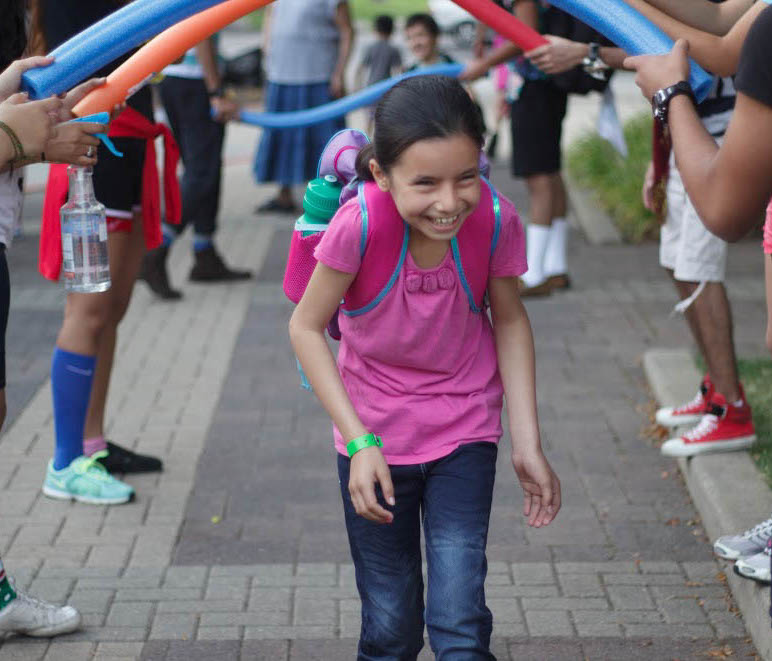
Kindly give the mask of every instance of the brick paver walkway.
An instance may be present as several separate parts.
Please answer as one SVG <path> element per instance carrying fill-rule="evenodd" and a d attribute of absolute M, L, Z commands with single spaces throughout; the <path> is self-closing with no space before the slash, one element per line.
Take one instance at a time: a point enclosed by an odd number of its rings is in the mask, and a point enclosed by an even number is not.
<path fill-rule="evenodd" d="M 120 337 L 109 415 L 109 435 L 117 441 L 164 457 L 168 469 L 161 475 L 129 477 L 138 490 L 137 503 L 104 509 L 47 500 L 39 491 L 53 440 L 47 365 L 61 310 L 62 292 L 33 274 L 34 236 L 18 245 L 12 259 L 15 286 L 9 343 L 10 418 L 0 442 L 0 550 L 9 570 L 37 595 L 78 605 L 87 620 L 83 632 L 53 641 L 7 640 L 0 648 L 0 659 L 195 659 L 338 660 L 354 658 L 359 608 L 343 525 L 328 420 L 314 398 L 300 390 L 285 327 L 291 309 L 279 289 L 290 220 L 252 217 L 256 195 L 246 164 L 228 167 L 223 230 L 218 238 L 229 260 L 256 268 L 258 281 L 234 286 L 186 286 L 183 303 L 157 303 L 140 284 Z M 563 482 L 565 506 L 554 526 L 538 531 L 526 529 L 519 514 L 521 499 L 503 442 L 490 533 L 488 596 L 495 618 L 495 652 L 499 659 L 697 659 L 727 643 L 739 658 L 751 652 L 742 621 L 731 612 L 731 603 L 674 464 L 639 437 L 644 420 L 639 410 L 648 400 L 639 358 L 649 346 L 681 346 L 689 342 L 683 321 L 666 319 L 675 296 L 656 264 L 656 246 L 591 248 L 577 234 L 572 245 L 573 291 L 527 304 L 536 335 L 539 400 L 545 446 Z M 741 354 L 763 354 L 764 309 L 760 250 L 751 241 L 733 250 L 730 282 Z M 179 247 L 173 255 L 173 281 L 181 282 L 189 267 L 187 248 Z M 523 194 L 502 169 L 494 179 L 522 206 Z"/>

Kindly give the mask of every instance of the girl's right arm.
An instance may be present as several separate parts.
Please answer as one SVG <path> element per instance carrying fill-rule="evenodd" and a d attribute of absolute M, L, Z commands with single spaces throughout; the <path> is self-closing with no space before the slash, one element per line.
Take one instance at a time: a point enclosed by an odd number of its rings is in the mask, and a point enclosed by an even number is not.
<path fill-rule="evenodd" d="M 324 334 L 326 326 L 335 313 L 341 300 L 354 279 L 354 275 L 335 270 L 319 262 L 316 267 L 307 288 L 290 321 L 289 330 L 291 341 L 297 357 L 313 389 L 345 440 L 351 440 L 375 430 L 368 430 L 361 421 L 346 391 Z M 369 447 L 355 453 L 351 460 L 349 490 L 357 514 L 377 523 L 391 523 L 394 515 L 377 502 L 374 484 L 379 483 L 387 503 L 394 505 L 394 494 L 389 468 L 379 448 Z"/>

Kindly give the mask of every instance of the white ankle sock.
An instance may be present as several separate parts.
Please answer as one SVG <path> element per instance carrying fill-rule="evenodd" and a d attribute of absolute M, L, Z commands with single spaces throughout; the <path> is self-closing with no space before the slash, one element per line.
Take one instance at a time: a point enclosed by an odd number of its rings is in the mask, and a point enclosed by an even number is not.
<path fill-rule="evenodd" d="M 522 277 L 527 287 L 533 287 L 542 283 L 545 279 L 544 265 L 547 248 L 550 236 L 550 227 L 546 226 L 529 223 L 526 230 L 528 271 Z"/>
<path fill-rule="evenodd" d="M 568 221 L 564 218 L 555 218 L 550 228 L 550 235 L 545 257 L 544 262 L 544 273 L 545 277 L 557 275 L 562 275 L 567 273 L 567 261 L 566 257 L 568 229 Z"/>

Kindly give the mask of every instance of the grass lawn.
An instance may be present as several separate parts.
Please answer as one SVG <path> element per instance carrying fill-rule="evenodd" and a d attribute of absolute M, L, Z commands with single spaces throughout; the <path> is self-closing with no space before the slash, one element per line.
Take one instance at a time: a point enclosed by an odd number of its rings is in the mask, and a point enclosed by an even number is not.
<path fill-rule="evenodd" d="M 373 20 L 377 15 L 384 14 L 394 17 L 400 17 L 427 10 L 427 4 L 425 0 L 350 0 L 350 5 L 353 18 L 359 20 Z"/>
<path fill-rule="evenodd" d="M 385 14 L 394 17 L 405 17 L 413 13 L 428 11 L 426 0 L 349 0 L 353 20 L 366 20 L 371 21 L 380 14 Z M 250 20 L 254 28 L 259 29 L 262 24 L 263 11 L 259 10 L 250 14 Z"/>
<path fill-rule="evenodd" d="M 751 455 L 764 474 L 768 482 L 772 487 L 772 389 L 770 385 L 772 381 L 772 359 L 739 359 L 739 366 L 740 377 L 744 387 L 747 398 L 753 410 L 753 417 L 758 441 L 751 451 Z"/>
<path fill-rule="evenodd" d="M 590 134 L 574 143 L 568 150 L 567 167 L 576 180 L 593 192 L 597 201 L 609 214 L 626 241 L 637 242 L 658 237 L 659 226 L 654 216 L 644 208 L 641 199 L 641 188 L 647 166 L 651 157 L 651 113 L 645 113 L 625 123 L 624 132 L 629 152 L 627 159 L 622 158 L 611 145 L 596 134 Z"/>

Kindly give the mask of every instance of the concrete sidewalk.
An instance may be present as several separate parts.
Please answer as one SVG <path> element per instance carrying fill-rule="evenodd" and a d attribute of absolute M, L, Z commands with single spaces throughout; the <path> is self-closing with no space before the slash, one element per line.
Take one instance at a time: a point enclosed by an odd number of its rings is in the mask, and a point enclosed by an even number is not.
<path fill-rule="evenodd" d="M 252 216 L 253 205 L 272 191 L 252 186 L 247 160 L 255 135 L 249 128 L 230 131 L 220 246 L 230 262 L 255 268 L 257 281 L 230 286 L 184 286 L 185 300 L 170 304 L 156 302 L 140 283 L 120 335 L 107 435 L 121 443 L 163 456 L 168 470 L 159 475 L 129 477 L 139 494 L 136 503 L 111 509 L 67 504 L 43 498 L 40 488 L 53 437 L 47 367 L 64 300 L 59 286 L 46 284 L 34 271 L 35 225 L 11 253 L 14 292 L 9 334 L 9 421 L 0 442 L 0 549 L 8 570 L 40 597 L 74 603 L 87 617 L 84 631 L 53 641 L 9 640 L 0 646 L 0 659 L 320 659 L 334 661 L 355 657 L 358 603 L 345 535 L 328 419 L 314 398 L 301 390 L 285 328 L 291 309 L 279 286 L 292 223 L 288 218 Z M 488 596 L 494 615 L 495 654 L 501 659 L 700 659 L 726 644 L 739 659 L 753 652 L 676 468 L 639 436 L 649 398 L 639 359 L 647 347 L 688 345 L 685 323 L 667 318 L 676 296 L 658 267 L 655 245 L 592 247 L 575 234 L 570 248 L 574 290 L 527 304 L 536 337 L 539 400 L 544 444 L 563 483 L 565 505 L 556 523 L 544 530 L 530 530 L 522 523 L 520 495 L 503 440 L 490 534 Z M 754 242 L 731 250 L 729 277 L 740 355 L 765 355 L 761 255 Z M 498 165 L 493 181 L 523 209 L 525 192 Z M 172 280 L 182 283 L 191 262 L 187 243 L 172 252 Z"/>

